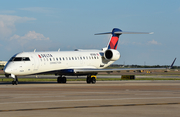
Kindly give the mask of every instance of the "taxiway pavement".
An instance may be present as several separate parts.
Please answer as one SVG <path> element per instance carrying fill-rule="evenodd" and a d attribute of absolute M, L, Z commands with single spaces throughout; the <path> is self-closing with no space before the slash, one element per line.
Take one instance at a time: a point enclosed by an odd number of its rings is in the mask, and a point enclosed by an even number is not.
<path fill-rule="evenodd" d="M 129 116 L 138 117 L 142 116 L 151 117 L 161 117 L 159 116 L 167 117 L 171 116 L 175 117 L 179 117 L 180 113 L 180 80 L 174 81 L 99 81 L 95 84 L 86 84 L 85 81 L 70 81 L 65 84 L 58 84 L 55 82 L 46 82 L 44 85 L 40 82 L 32 83 L 34 82 L 25 83 L 21 83 L 18 85 L 13 85 L 10 83 L 0 83 L 0 116 L 5 117 L 30 117 L 34 116 L 43 117 L 57 117 L 61 116 L 72 117 L 110 117 L 108 116 L 117 117 L 131 117 Z"/>

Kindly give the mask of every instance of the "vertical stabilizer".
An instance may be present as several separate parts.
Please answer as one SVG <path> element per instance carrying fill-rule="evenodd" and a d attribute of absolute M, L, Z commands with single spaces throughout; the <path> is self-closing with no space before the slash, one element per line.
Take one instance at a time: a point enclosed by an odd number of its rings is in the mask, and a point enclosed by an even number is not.
<path fill-rule="evenodd" d="M 119 36 L 122 34 L 115 34 L 115 32 L 121 32 L 123 31 L 117 28 L 114 28 L 112 31 L 112 35 L 110 40 L 107 46 L 108 49 L 115 49 L 116 51 L 119 39 Z"/>

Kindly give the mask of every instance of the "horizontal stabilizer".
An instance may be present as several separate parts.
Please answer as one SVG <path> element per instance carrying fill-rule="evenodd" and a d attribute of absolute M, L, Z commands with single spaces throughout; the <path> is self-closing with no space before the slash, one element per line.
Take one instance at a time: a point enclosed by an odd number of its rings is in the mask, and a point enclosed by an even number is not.
<path fill-rule="evenodd" d="M 153 34 L 155 32 L 113 32 L 116 34 Z"/>
<path fill-rule="evenodd" d="M 118 35 L 125 34 L 154 34 L 154 32 L 130 32 L 118 31 L 119 32 L 114 32 L 114 34 L 120 34 Z M 112 34 L 112 32 L 107 32 L 103 33 L 98 33 L 94 35 L 101 35 L 108 34 Z"/>
<path fill-rule="evenodd" d="M 107 32 L 103 33 L 98 33 L 94 35 L 99 35 L 108 34 L 112 34 L 112 32 Z"/>

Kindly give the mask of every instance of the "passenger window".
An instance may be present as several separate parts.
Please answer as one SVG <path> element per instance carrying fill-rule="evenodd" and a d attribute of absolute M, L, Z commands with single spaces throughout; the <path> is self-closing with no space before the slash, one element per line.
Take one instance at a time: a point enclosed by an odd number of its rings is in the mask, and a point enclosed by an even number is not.
<path fill-rule="evenodd" d="M 61 58 L 59 57 L 60 62 L 61 60 Z"/>
<path fill-rule="evenodd" d="M 90 59 L 91 59 L 90 55 L 89 58 Z"/>
<path fill-rule="evenodd" d="M 79 58 L 82 59 L 82 57 Z"/>
<path fill-rule="evenodd" d="M 69 59 L 70 60 L 71 60 L 70 56 Z"/>
<path fill-rule="evenodd" d="M 72 59 L 73 60 L 74 60 L 73 56 Z"/>
<path fill-rule="evenodd" d="M 95 59 L 97 58 L 95 57 L 94 57 Z"/>
<path fill-rule="evenodd" d="M 64 58 L 63 56 L 63 60 L 66 60 Z"/>
<path fill-rule="evenodd" d="M 58 58 L 55 59 L 58 61 Z"/>
<path fill-rule="evenodd" d="M 84 59 L 86 58 L 84 57 L 83 57 Z"/>
<path fill-rule="evenodd" d="M 51 57 L 50 60 L 51 61 L 52 61 Z"/>

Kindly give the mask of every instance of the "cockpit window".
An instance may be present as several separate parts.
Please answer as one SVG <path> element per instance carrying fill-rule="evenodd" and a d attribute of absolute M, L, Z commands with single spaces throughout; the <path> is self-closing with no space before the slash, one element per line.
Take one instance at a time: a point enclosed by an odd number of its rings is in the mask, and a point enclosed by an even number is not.
<path fill-rule="evenodd" d="M 30 61 L 29 57 L 24 57 L 23 56 L 22 61 Z"/>
<path fill-rule="evenodd" d="M 12 61 L 30 61 L 29 57 L 13 57 L 9 60 Z"/>
<path fill-rule="evenodd" d="M 21 61 L 23 59 L 20 57 L 15 57 L 13 61 Z"/>
<path fill-rule="evenodd" d="M 13 57 L 8 61 L 13 61 L 15 57 Z"/>

